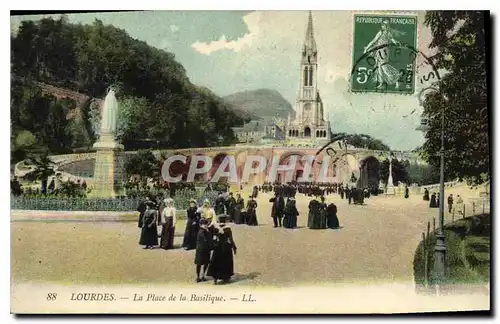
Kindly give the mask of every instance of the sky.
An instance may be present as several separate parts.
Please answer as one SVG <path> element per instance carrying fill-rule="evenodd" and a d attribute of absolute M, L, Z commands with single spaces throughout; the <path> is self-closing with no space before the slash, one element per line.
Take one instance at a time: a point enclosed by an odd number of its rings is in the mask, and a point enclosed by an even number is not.
<path fill-rule="evenodd" d="M 131 37 L 142 40 L 157 48 L 174 53 L 176 58 L 185 68 L 188 76 L 194 84 L 208 87 L 218 95 L 224 96 L 240 91 L 267 88 L 277 90 L 295 107 L 299 86 L 301 49 L 305 38 L 308 15 L 307 11 L 148 11 L 144 12 L 119 12 L 67 14 L 69 21 L 73 23 L 91 23 L 97 18 L 105 24 L 110 24 L 125 30 Z M 361 133 L 370 135 L 381 140 L 395 150 L 412 150 L 423 143 L 423 133 L 414 129 L 419 125 L 422 108 L 417 98 L 418 84 L 415 95 L 391 94 L 354 94 L 349 92 L 349 76 L 352 66 L 353 11 L 312 11 L 314 32 L 318 50 L 318 88 L 333 132 Z M 432 53 L 428 48 L 431 38 L 430 32 L 423 24 L 425 12 L 412 12 L 418 15 L 418 49 L 425 54 Z M 17 16 L 11 17 L 11 31 L 15 31 L 22 20 L 46 17 L 46 16 Z M 418 57 L 417 76 L 426 72 Z M 59 15 L 50 15 L 56 19 Z"/>

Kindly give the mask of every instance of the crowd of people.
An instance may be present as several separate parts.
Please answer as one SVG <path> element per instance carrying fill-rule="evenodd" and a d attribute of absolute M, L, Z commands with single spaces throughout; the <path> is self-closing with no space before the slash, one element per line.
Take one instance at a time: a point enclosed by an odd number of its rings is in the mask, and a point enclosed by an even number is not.
<path fill-rule="evenodd" d="M 192 198 L 186 211 L 187 217 L 182 246 L 184 250 L 196 250 L 194 262 L 196 266 L 197 282 L 207 281 L 206 276 L 213 277 L 214 284 L 218 284 L 219 280 L 226 282 L 234 275 L 234 269 L 233 256 L 236 252 L 236 246 L 232 234 L 231 228 L 226 225 L 228 218 L 226 207 L 233 205 L 233 200 L 229 198 L 224 200 L 224 206 L 220 205 L 222 201 L 216 201 L 216 207 L 212 208 L 210 201 L 205 199 L 202 206 L 198 206 L 197 201 Z M 158 246 L 164 250 L 174 249 L 174 235 L 177 222 L 176 211 L 173 198 L 167 198 L 159 205 L 152 199 L 148 197 L 138 205 L 139 218 L 138 225 L 141 230 L 139 244 L 144 246 L 144 249 L 152 249 Z M 239 206 L 244 204 L 241 197 L 237 197 L 239 202 L 234 204 Z M 248 205 L 252 208 L 254 200 L 250 198 Z M 238 214 L 235 219 L 240 219 Z M 233 217 L 236 215 L 231 213 Z M 256 217 L 254 213 L 255 222 Z"/>
<path fill-rule="evenodd" d="M 464 202 L 462 198 L 458 194 L 455 202 L 453 195 L 454 194 L 450 194 L 447 199 L 448 209 L 449 214 L 453 213 L 456 209 L 457 214 L 463 214 L 463 210 Z M 435 192 L 433 192 L 429 197 L 429 191 L 426 187 L 424 190 L 423 200 L 425 201 L 429 201 L 429 207 L 432 208 L 439 208 L 440 204 L 440 194 Z"/>
<path fill-rule="evenodd" d="M 207 281 L 206 276 L 212 277 L 216 285 L 220 279 L 226 283 L 234 274 L 234 266 L 233 255 L 237 252 L 231 229 L 227 224 L 231 223 L 252 226 L 258 226 L 257 213 L 258 204 L 255 197 L 262 188 L 254 187 L 246 203 L 239 192 L 235 198 L 232 192 L 219 192 L 217 197 L 213 203 L 206 198 L 200 207 L 195 199 L 190 200 L 189 206 L 186 211 L 186 221 L 183 240 L 181 247 L 185 250 L 195 250 L 196 282 Z M 152 249 L 156 247 L 167 250 L 174 249 L 174 235 L 177 222 L 177 211 L 174 205 L 174 200 L 169 197 L 158 203 L 154 197 L 147 197 L 137 208 L 139 215 L 138 226 L 141 230 L 139 242 L 146 249 Z M 274 186 L 274 197 L 268 201 L 272 204 L 271 213 L 275 227 L 280 227 L 296 229 L 299 212 L 296 206 L 295 196 L 298 191 L 307 192 L 307 187 L 298 188 L 291 185 Z M 309 204 L 308 227 L 312 229 L 340 229 L 339 222 L 337 216 L 337 207 L 333 204 L 327 205 L 323 195 L 320 204 L 315 197 Z"/>
<path fill-rule="evenodd" d="M 325 195 L 336 194 L 354 204 L 363 204 L 365 199 L 370 198 L 371 194 L 370 189 L 338 184 L 297 183 L 277 184 L 271 184 L 267 183 L 261 186 L 254 186 L 246 203 L 241 194 L 228 191 L 219 191 L 216 198 L 212 201 L 205 199 L 200 207 L 196 200 L 192 198 L 186 211 L 187 217 L 183 240 L 181 247 L 186 250 L 195 250 L 196 282 L 207 281 L 206 276 L 212 277 L 216 285 L 221 280 L 226 283 L 234 274 L 234 261 L 233 257 L 236 252 L 236 247 L 231 229 L 227 223 L 257 226 L 259 222 L 257 216 L 257 203 L 256 198 L 260 192 L 275 194 L 268 200 L 271 205 L 271 216 L 274 228 L 298 229 L 297 221 L 300 214 L 297 208 L 295 196 L 299 194 L 313 198 L 309 201 L 307 215 L 307 227 L 314 230 L 321 229 L 339 230 L 341 226 L 337 215 L 338 209 L 334 203 L 326 203 Z M 166 198 L 158 204 L 154 199 L 148 198 L 138 206 L 141 234 L 139 242 L 146 250 L 158 246 L 164 250 L 174 249 L 174 234 L 177 221 L 173 198 Z M 434 193 L 429 198 L 429 191 L 425 188 L 424 200 L 430 200 L 430 207 L 439 207 L 439 195 Z M 448 202 L 450 213 L 453 203 L 453 196 L 449 195 Z M 409 198 L 409 190 L 406 186 L 404 194 L 405 198 Z"/>

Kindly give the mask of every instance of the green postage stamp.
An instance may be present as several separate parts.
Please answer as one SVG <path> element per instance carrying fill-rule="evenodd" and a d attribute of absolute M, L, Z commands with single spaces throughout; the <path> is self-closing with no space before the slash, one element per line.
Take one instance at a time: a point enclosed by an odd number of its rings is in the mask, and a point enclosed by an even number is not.
<path fill-rule="evenodd" d="M 417 55 L 417 15 L 355 14 L 354 19 L 353 44 L 353 61 L 350 82 L 352 92 L 373 92 L 413 94 L 415 89 L 415 59 Z"/>

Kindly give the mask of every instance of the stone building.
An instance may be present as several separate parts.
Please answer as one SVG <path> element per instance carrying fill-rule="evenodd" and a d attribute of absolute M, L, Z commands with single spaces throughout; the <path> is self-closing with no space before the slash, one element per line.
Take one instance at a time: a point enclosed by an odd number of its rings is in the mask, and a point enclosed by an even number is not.
<path fill-rule="evenodd" d="M 300 86 L 296 104 L 296 115 L 293 121 L 289 115 L 286 130 L 286 139 L 295 139 L 330 140 L 330 128 L 329 121 L 325 120 L 323 103 L 317 85 L 318 55 L 316 43 L 314 37 L 312 15 L 310 11 L 304 44 L 302 49 L 300 67 Z"/>
<path fill-rule="evenodd" d="M 273 141 L 285 139 L 285 134 L 281 127 L 276 122 L 265 119 L 262 120 L 253 120 L 244 125 L 240 127 L 234 127 L 232 128 L 235 135 L 240 143 L 258 143 L 264 140 L 269 140 Z"/>

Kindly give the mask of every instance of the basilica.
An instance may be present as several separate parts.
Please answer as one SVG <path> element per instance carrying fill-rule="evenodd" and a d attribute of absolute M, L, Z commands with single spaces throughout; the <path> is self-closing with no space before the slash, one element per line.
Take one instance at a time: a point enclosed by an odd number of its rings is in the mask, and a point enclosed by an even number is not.
<path fill-rule="evenodd" d="M 260 123 L 253 121 L 242 127 L 234 127 L 233 130 L 240 142 L 249 143 L 257 143 L 274 141 L 303 142 L 301 141 L 313 142 L 330 140 L 331 134 L 328 118 L 325 118 L 323 103 L 317 86 L 318 66 L 318 53 L 316 43 L 314 36 L 312 13 L 309 12 L 308 21 L 305 38 L 300 57 L 299 89 L 296 101 L 295 114 L 293 118 L 289 115 L 287 120 L 281 120 L 273 119 L 271 123 Z"/>
<path fill-rule="evenodd" d="M 330 140 L 330 128 L 329 121 L 325 120 L 323 103 L 317 86 L 318 54 L 316 43 L 314 38 L 312 14 L 309 11 L 309 16 L 305 39 L 301 54 L 300 69 L 300 86 L 296 102 L 296 117 L 292 120 L 289 116 L 286 126 L 286 139 L 305 139 L 326 140 Z"/>

